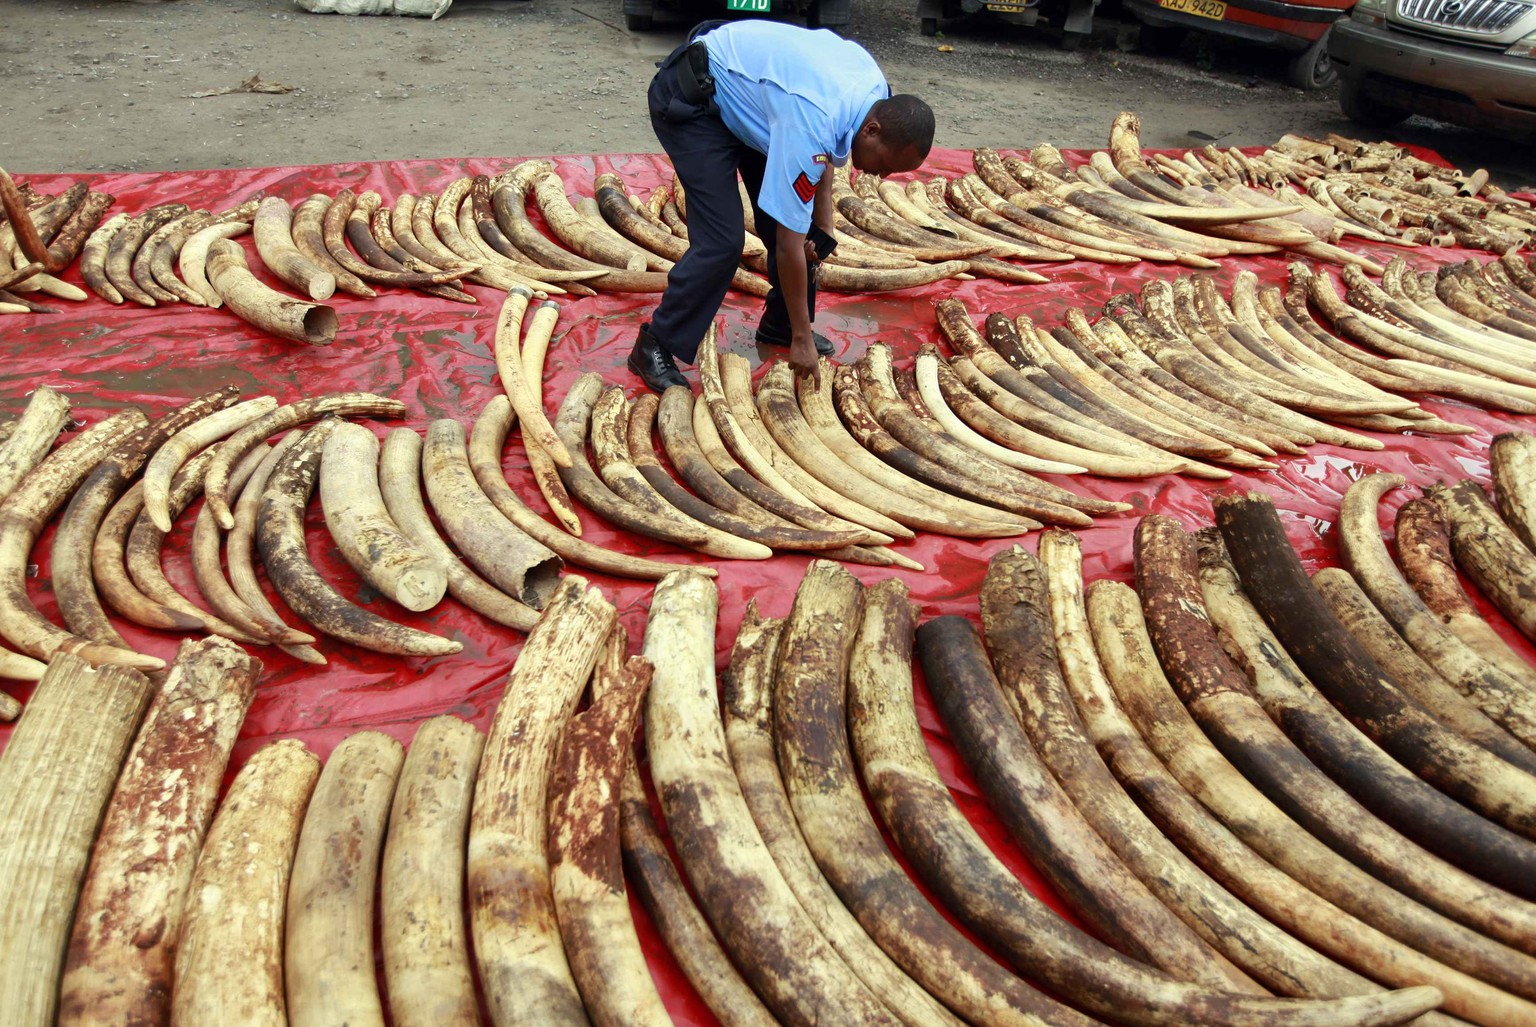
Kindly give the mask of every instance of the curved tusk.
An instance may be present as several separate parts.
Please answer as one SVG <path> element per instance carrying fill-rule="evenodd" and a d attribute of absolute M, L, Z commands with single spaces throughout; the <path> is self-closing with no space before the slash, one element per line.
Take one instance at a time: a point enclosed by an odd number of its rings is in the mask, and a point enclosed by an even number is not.
<path fill-rule="evenodd" d="M 339 553 L 366 582 L 408 610 L 420 613 L 437 605 L 447 591 L 447 563 L 421 548 L 394 523 L 385 506 L 379 483 L 379 443 L 373 432 L 360 424 L 342 423 L 331 432 L 322 451 L 319 488 L 326 524 Z"/>
<path fill-rule="evenodd" d="M 391 622 L 350 602 L 321 578 L 310 561 L 304 535 L 304 511 L 313 492 L 322 448 L 336 421 L 327 419 L 308 431 L 277 462 L 260 501 L 256 527 L 257 544 L 269 578 L 287 605 L 299 616 L 326 634 L 373 651 L 399 655 L 432 656 L 452 654 L 463 650 L 460 642 Z"/>
<path fill-rule="evenodd" d="M 248 221 L 236 221 L 222 224 L 212 224 L 194 233 L 183 246 L 178 258 L 178 267 L 182 277 L 190 288 L 202 298 L 202 305 L 215 309 L 223 305 L 223 299 L 207 280 L 208 249 L 216 240 L 236 238 L 251 229 Z"/>
<path fill-rule="evenodd" d="M 293 432 L 276 443 L 260 462 L 242 489 L 234 511 L 234 523 L 225 541 L 225 555 L 231 587 L 267 627 L 266 633 L 280 649 L 302 662 L 314 665 L 326 665 L 326 657 L 311 646 L 316 637 L 287 626 L 267 597 L 257 577 L 255 567 L 255 543 L 256 525 L 260 502 L 271 474 L 285 453 L 302 438 L 302 432 Z M 207 476 L 205 476 L 205 510 L 210 506 L 206 499 Z"/>
<path fill-rule="evenodd" d="M 96 643 L 59 628 L 47 621 L 28 597 L 25 582 L 26 560 L 48 520 L 75 492 L 100 461 L 104 451 L 109 452 L 149 423 L 140 409 L 131 408 L 106 419 L 59 448 L 36 467 L 0 506 L 0 635 L 27 656 L 45 660 L 57 652 L 70 652 L 97 664 L 118 662 L 148 670 L 164 669 L 164 661 Z"/>
<path fill-rule="evenodd" d="M 473 567 L 504 592 L 535 608 L 542 608 L 557 586 L 563 566 L 561 558 L 501 514 L 480 486 L 469 464 L 464 427 L 455 419 L 434 420 L 426 432 L 422 461 L 422 474 L 427 496 L 444 532 Z"/>
<path fill-rule="evenodd" d="M 261 201 L 252 222 L 254 242 L 264 264 L 280 279 L 310 299 L 320 302 L 329 299 L 336 291 L 336 281 L 333 275 L 301 252 L 295 243 L 292 230 L 293 212 L 286 200 L 276 196 L 268 196 Z"/>
<path fill-rule="evenodd" d="M 228 239 L 215 239 L 209 248 L 207 270 L 210 283 L 237 316 L 262 330 L 279 337 L 317 345 L 327 345 L 334 341 L 337 325 L 336 313 L 332 307 L 304 302 L 271 289 L 252 274 L 247 266 L 244 249 Z"/>
<path fill-rule="evenodd" d="M 238 430 L 218 448 L 206 476 L 205 493 L 222 528 L 228 530 L 234 527 L 230 496 L 229 480 L 232 469 L 247 453 L 268 437 L 330 414 L 342 417 L 402 417 L 406 407 L 399 401 L 364 392 L 326 394 L 279 407 Z"/>
<path fill-rule="evenodd" d="M 498 395 L 488 402 L 474 425 L 469 446 L 470 462 L 478 484 L 499 512 L 534 539 L 571 563 L 623 577 L 656 580 L 677 569 L 677 565 L 610 550 L 560 531 L 529 508 L 508 484 L 501 465 L 507 437 L 516 419 L 505 395 Z M 700 572 L 712 576 L 713 569 L 705 568 Z"/>
<path fill-rule="evenodd" d="M 144 507 L 157 527 L 164 532 L 172 531 L 172 522 L 168 501 L 172 479 L 187 461 L 213 443 L 277 408 L 276 398 L 264 396 L 240 402 L 211 414 L 189 425 L 169 438 L 149 459 L 143 473 Z"/>
<path fill-rule="evenodd" d="M 194 579 L 203 598 L 220 618 L 264 642 L 286 645 L 300 645 L 314 642 L 313 636 L 296 631 L 269 617 L 263 618 L 234 590 L 225 574 L 222 563 L 222 538 L 210 506 L 205 502 L 198 512 L 192 532 L 190 547 Z M 251 480 L 272 449 L 263 443 L 248 453 L 237 465 L 231 479 L 232 486 L 237 493 Z"/>
<path fill-rule="evenodd" d="M 325 216 L 332 199 L 324 193 L 315 193 L 303 200 L 293 212 L 290 230 L 293 243 L 302 255 L 318 267 L 331 274 L 337 290 L 365 298 L 375 298 L 378 294 L 372 287 L 335 260 L 326 245 L 323 226 Z"/>
<path fill-rule="evenodd" d="M 397 428 L 389 433 L 382 448 L 379 475 L 381 492 L 388 513 L 404 533 L 422 550 L 435 556 L 447 567 L 448 592 L 465 605 L 495 622 L 525 632 L 530 631 L 538 619 L 539 611 L 500 590 L 473 572 L 443 541 L 433 524 L 423 497 L 421 480 L 423 441 L 413 428 Z"/>

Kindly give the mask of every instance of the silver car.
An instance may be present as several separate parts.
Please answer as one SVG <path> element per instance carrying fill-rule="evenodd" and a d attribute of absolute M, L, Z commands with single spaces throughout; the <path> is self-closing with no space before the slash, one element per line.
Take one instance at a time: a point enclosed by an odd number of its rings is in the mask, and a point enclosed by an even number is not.
<path fill-rule="evenodd" d="M 1328 52 L 1340 75 L 1340 103 L 1344 114 L 1355 122 L 1378 128 L 1392 127 L 1415 113 L 1480 129 L 1536 133 L 1536 3 L 1531 0 L 1358 0 L 1349 17 L 1334 24 Z"/>

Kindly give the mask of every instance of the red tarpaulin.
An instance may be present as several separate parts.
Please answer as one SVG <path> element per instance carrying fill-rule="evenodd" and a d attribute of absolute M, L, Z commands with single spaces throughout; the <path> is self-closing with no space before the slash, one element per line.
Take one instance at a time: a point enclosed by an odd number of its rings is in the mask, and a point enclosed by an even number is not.
<path fill-rule="evenodd" d="M 219 386 L 236 384 L 245 398 L 266 394 L 285 402 L 331 390 L 365 390 L 399 398 L 410 411 L 403 423 L 420 430 L 437 418 L 456 418 L 467 426 L 501 389 L 492 355 L 495 321 L 504 293 L 470 285 L 480 304 L 473 307 L 402 290 L 382 289 L 377 299 L 334 296 L 340 324 L 333 346 L 312 347 L 270 338 L 220 309 L 57 302 L 61 314 L 0 317 L 0 415 L 18 414 L 32 389 L 45 383 L 70 397 L 77 416 L 91 423 L 126 404 L 141 404 L 151 416 Z M 323 637 L 317 645 L 331 661 L 324 667 L 307 666 L 270 647 L 257 650 L 266 667 L 231 767 L 273 738 L 298 737 L 323 757 L 345 736 L 366 726 L 409 742 L 420 720 L 450 712 L 486 729 L 523 638 L 449 600 L 417 616 L 363 590 L 359 601 L 385 617 L 461 639 L 464 652 L 437 659 L 405 659 L 366 652 Z M 1309 568 L 1336 562 L 1337 547 L 1329 536 L 1344 490 L 1363 473 L 1400 472 L 1410 487 L 1387 496 L 1389 512 L 1433 481 L 1471 476 L 1486 485 L 1488 441 L 1501 430 L 1532 430 L 1531 419 L 1428 399 L 1426 409 L 1479 430 L 1466 437 L 1378 435 L 1386 449 L 1370 453 L 1317 444 L 1304 457 L 1278 457 L 1279 469 L 1214 483 L 1174 475 L 1128 482 L 1085 476 L 1052 479 L 1082 493 L 1129 502 L 1136 510 L 1081 531 L 1086 578 L 1131 578 L 1131 533 L 1140 514 L 1156 511 L 1195 527 L 1212 523 L 1210 493 L 1231 489 L 1271 495 Z M 1112 266 L 1080 262 L 1037 267 L 1051 282 L 1023 287 L 982 279 L 882 295 L 822 294 L 817 327 L 837 345 L 837 360 L 855 360 L 870 342 L 887 342 L 904 365 L 922 343 L 940 342 L 932 305 L 944 296 L 962 299 L 978 322 L 988 313 L 1027 314 L 1043 327 L 1056 327 L 1069 307 L 1095 308 L 1114 294 L 1186 271 L 1166 264 Z M 388 203 L 403 192 L 435 192 L 464 174 L 499 174 L 514 161 L 478 159 L 86 176 L 92 188 L 115 195 L 112 211 L 138 212 L 168 200 L 217 211 L 259 194 L 280 196 L 295 204 L 311 193 L 375 189 Z M 545 397 L 551 416 L 577 375 L 594 369 L 632 394 L 644 387 L 623 366 L 638 323 L 647 317 L 656 297 L 603 294 L 587 298 L 560 297 L 561 313 L 547 359 Z M 989 557 L 1015 540 L 969 541 L 925 534 L 897 547 L 928 570 L 899 572 L 926 619 L 943 613 L 976 617 L 977 596 Z M 720 618 L 715 647 L 722 667 L 749 597 L 770 616 L 787 615 L 809 557 L 791 553 L 761 562 L 719 562 Z M 982 803 L 920 686 L 917 707 L 939 769 L 986 840 L 1038 892 L 1047 892 Z M 671 178 L 664 160 L 647 154 L 555 158 L 570 195 L 590 195 L 594 175 L 612 169 L 641 195 Z M 636 907 L 642 935 L 668 1007 L 679 1024 L 713 1023 Z M 751 338 L 761 301 L 732 291 L 721 312 L 721 346 L 761 365 L 784 351 L 760 351 Z M 637 649 L 653 585 L 569 568 L 590 578 L 614 604 Z M 614 530 L 588 513 L 585 537 L 596 543 L 687 564 L 709 560 Z M 309 517 L 310 548 L 323 572 L 345 595 L 359 597 L 358 579 L 329 546 L 317 500 Z M 193 508 L 181 518 L 165 545 L 167 575 L 186 594 L 196 595 L 186 554 Z M 1213 275 L 1226 287 L 1239 270 L 1253 270 L 1262 284 L 1283 284 L 1287 256 L 1228 259 Z M 1467 257 L 1467 252 L 1351 244 L 1383 261 L 1400 252 L 1420 270 Z M 46 617 L 59 622 L 48 579 L 49 528 L 32 556 L 40 566 L 31 594 Z M 510 444 L 504 461 L 508 477 L 533 507 L 543 509 L 519 444 Z M 170 660 L 179 639 L 117 622 L 130 645 Z M 969 171 L 968 153 L 938 150 L 931 155 L 924 173 Z M 39 191 L 57 193 L 78 179 L 60 174 L 27 179 Z M 893 572 L 850 566 L 868 584 Z M 1492 612 L 1497 628 L 1525 653 L 1524 642 Z M 266 275 L 246 235 L 252 269 Z M 381 435 L 400 423 L 371 422 Z M 23 700 L 31 687 L 6 683 Z M 61 277 L 81 285 L 74 268 Z"/>

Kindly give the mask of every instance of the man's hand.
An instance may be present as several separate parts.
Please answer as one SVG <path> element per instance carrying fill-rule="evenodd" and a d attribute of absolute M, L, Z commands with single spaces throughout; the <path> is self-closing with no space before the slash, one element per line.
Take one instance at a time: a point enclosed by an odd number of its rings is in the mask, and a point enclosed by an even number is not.
<path fill-rule="evenodd" d="M 821 381 L 819 356 L 816 351 L 813 336 L 809 330 L 804 333 L 794 333 L 789 352 L 789 363 L 796 376 L 809 376 L 816 388 L 820 389 Z"/>
<path fill-rule="evenodd" d="M 819 262 L 819 258 L 817 254 L 815 245 L 808 237 L 804 243 L 804 250 L 808 269 L 814 269 Z"/>

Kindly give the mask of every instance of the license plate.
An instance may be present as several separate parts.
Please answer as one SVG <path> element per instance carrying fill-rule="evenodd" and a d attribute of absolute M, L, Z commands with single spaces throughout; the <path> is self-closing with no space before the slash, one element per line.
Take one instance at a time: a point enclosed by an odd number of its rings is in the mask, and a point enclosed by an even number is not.
<path fill-rule="evenodd" d="M 771 0 L 727 0 L 727 10 L 760 13 L 768 13 L 771 9 Z"/>
<path fill-rule="evenodd" d="M 1024 13 L 1027 9 L 1027 5 L 1023 4 L 1001 3 L 989 3 L 985 5 L 987 10 L 998 13 L 1011 13 L 1009 14 Z"/>
<path fill-rule="evenodd" d="M 1159 5 L 1162 9 L 1185 13 L 1214 20 L 1224 20 L 1227 4 L 1218 0 L 1159 0 Z"/>

